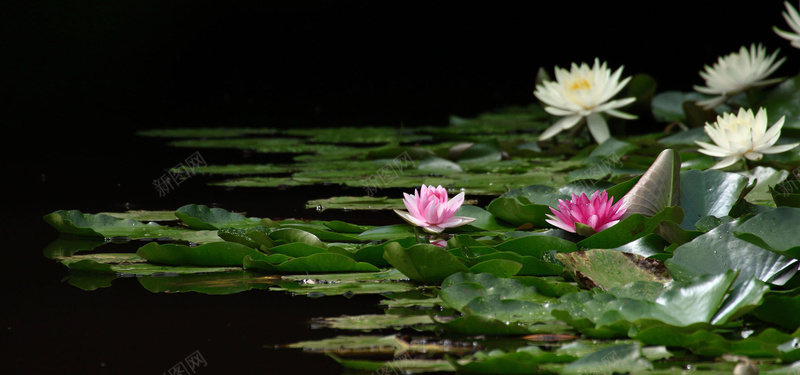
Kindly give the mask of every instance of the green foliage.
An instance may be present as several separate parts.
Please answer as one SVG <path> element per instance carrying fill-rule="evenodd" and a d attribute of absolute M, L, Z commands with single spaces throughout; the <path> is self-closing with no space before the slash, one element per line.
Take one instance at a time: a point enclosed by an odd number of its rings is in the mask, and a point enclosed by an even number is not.
<path fill-rule="evenodd" d="M 639 116 L 649 109 L 657 122 L 678 124 L 690 130 L 628 137 L 617 136 L 599 145 L 587 145 L 583 135 L 550 144 L 535 139 L 551 119 L 539 105 L 506 109 L 467 119 L 454 118 L 447 127 L 340 129 L 199 129 L 147 131 L 140 135 L 174 139 L 171 146 L 295 154 L 293 163 L 208 165 L 196 168 L 215 186 L 259 188 L 278 197 L 293 186 L 340 185 L 361 192 L 350 196 L 308 197 L 300 217 L 356 211 L 365 219 L 376 210 L 404 209 L 399 189 L 410 192 L 422 183 L 446 186 L 451 192 L 466 191 L 468 201 L 456 214 L 476 218 L 471 224 L 445 230 L 446 248 L 430 244 L 436 238 L 398 219 L 378 226 L 334 221 L 258 218 L 202 204 L 188 204 L 171 211 L 89 213 L 59 210 L 42 217 L 61 236 L 42 252 L 68 269 L 67 283 L 87 291 L 111 287 L 116 277 L 136 277 L 144 289 L 156 293 L 190 292 L 208 294 L 272 291 L 310 297 L 376 295 L 384 311 L 365 315 L 315 318 L 314 327 L 351 331 L 400 330 L 402 335 L 380 336 L 351 335 L 289 345 L 326 354 L 345 367 L 355 370 L 399 369 L 418 372 L 511 373 L 671 372 L 668 368 L 686 357 L 709 368 L 731 370 L 732 366 L 711 358 L 731 354 L 787 361 L 799 361 L 798 280 L 800 185 L 790 174 L 798 155 L 768 155 L 747 171 L 725 172 L 708 169 L 716 160 L 696 152 L 695 140 L 709 140 L 700 125 L 717 115 L 694 104 L 704 95 L 684 92 L 656 93 L 653 77 L 639 75 L 628 87 Z M 627 216 L 611 228 L 585 237 L 553 228 L 544 220 L 559 200 L 603 189 L 630 204 Z M 786 114 L 785 134 L 797 134 L 797 76 L 753 99 L 768 109 L 772 121 Z M 115 250 L 122 241 L 137 252 L 121 253 Z M 786 365 L 775 373 L 795 370 Z M 415 342 L 410 333 L 426 337 Z M 675 363 L 661 359 L 675 355 Z"/>

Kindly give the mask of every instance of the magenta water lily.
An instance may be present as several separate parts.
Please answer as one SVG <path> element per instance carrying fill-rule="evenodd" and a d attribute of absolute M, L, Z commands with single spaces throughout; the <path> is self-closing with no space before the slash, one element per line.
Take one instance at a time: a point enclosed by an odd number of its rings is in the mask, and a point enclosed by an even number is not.
<path fill-rule="evenodd" d="M 476 220 L 474 218 L 468 217 L 454 216 L 464 201 L 464 192 L 460 193 L 451 199 L 448 199 L 448 194 L 446 189 L 441 186 L 435 187 L 431 186 L 427 186 L 423 184 L 419 190 L 415 189 L 414 196 L 404 193 L 404 204 L 408 211 L 393 210 L 406 221 L 412 225 L 422 227 L 426 232 L 437 233 L 441 233 L 446 228 L 456 227 L 468 224 Z"/>
<path fill-rule="evenodd" d="M 547 214 L 547 222 L 556 227 L 572 233 L 577 233 L 576 227 L 576 223 L 582 224 L 591 228 L 594 232 L 598 232 L 608 228 L 618 223 L 626 211 L 626 207 L 623 199 L 614 204 L 614 197 L 608 197 L 607 191 L 595 191 L 589 199 L 584 192 L 579 196 L 572 193 L 572 199 L 568 201 L 559 199 L 558 208 L 549 208 L 555 216 Z"/>

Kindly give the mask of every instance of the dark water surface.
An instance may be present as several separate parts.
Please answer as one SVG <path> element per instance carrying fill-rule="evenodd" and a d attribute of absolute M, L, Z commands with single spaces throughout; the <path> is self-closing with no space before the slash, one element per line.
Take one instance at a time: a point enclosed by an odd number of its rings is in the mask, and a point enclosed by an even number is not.
<path fill-rule="evenodd" d="M 200 353 L 208 365 L 197 369 L 196 374 L 240 373 L 299 374 L 330 374 L 344 371 L 336 362 L 320 354 L 305 353 L 295 349 L 274 349 L 275 345 L 331 337 L 342 333 L 334 330 L 309 328 L 309 319 L 316 317 L 380 313 L 379 296 L 330 297 L 314 298 L 264 290 L 254 290 L 228 295 L 209 295 L 197 293 L 152 293 L 141 286 L 136 278 L 115 279 L 110 287 L 86 292 L 66 282 L 67 268 L 43 256 L 42 251 L 59 234 L 41 219 L 43 215 L 59 209 L 76 209 L 88 213 L 127 210 L 172 210 L 189 203 L 216 206 L 258 217 L 319 219 L 330 220 L 336 218 L 356 223 L 379 224 L 397 219 L 381 212 L 367 217 L 364 213 L 319 212 L 303 207 L 306 200 L 346 194 L 361 195 L 363 191 L 324 186 L 286 189 L 227 189 L 206 186 L 209 177 L 196 175 L 161 198 L 150 183 L 196 150 L 169 148 L 164 140 L 128 136 L 118 142 L 76 141 L 70 144 L 78 150 L 68 154 L 50 153 L 38 164 L 21 173 L 24 178 L 19 195 L 8 196 L 13 207 L 3 220 L 8 233 L 4 236 L 3 307 L 0 312 L 0 373 L 61 374 L 69 373 L 150 374 L 166 373 L 194 353 Z M 240 152 L 199 150 L 209 164 L 268 161 L 286 157 L 257 155 L 247 158 Z M 141 242 L 121 245 L 103 245 L 101 252 L 135 251 Z"/>

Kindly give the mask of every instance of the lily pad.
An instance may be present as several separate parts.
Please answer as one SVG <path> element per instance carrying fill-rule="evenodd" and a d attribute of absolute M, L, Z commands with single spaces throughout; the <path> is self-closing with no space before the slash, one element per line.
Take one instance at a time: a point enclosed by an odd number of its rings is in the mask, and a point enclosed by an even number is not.
<path fill-rule="evenodd" d="M 760 213 L 738 226 L 733 232 L 736 237 L 763 248 L 791 258 L 800 259 L 800 238 L 797 233 L 798 223 L 800 223 L 800 208 L 788 207 L 780 207 L 775 209 Z"/>
<path fill-rule="evenodd" d="M 734 236 L 740 225 L 740 221 L 733 221 L 721 225 L 685 244 L 678 247 L 673 253 L 673 257 L 665 262 L 672 276 L 677 280 L 689 280 L 700 275 L 714 275 L 730 270 L 738 270 L 739 274 L 736 284 L 742 283 L 751 278 L 780 285 L 797 272 L 798 261 L 764 249 Z"/>
<path fill-rule="evenodd" d="M 268 258 L 260 256 L 246 255 L 243 261 L 244 268 L 249 269 L 256 269 L 268 272 L 293 273 L 321 273 L 344 272 L 376 272 L 380 270 L 376 267 L 368 263 L 358 262 L 347 256 L 335 253 L 326 252 L 324 253 L 317 253 L 306 256 L 286 259 L 280 259 L 277 263 L 271 260 L 279 258 Z"/>
<path fill-rule="evenodd" d="M 241 267 L 245 257 L 250 256 L 257 259 L 263 259 L 266 255 L 245 245 L 229 242 L 220 242 L 204 244 L 193 247 L 176 244 L 160 244 L 152 242 L 138 249 L 136 254 L 150 262 L 166 265 L 179 266 L 223 267 L 228 266 Z"/>
<path fill-rule="evenodd" d="M 680 204 L 686 214 L 680 225 L 682 229 L 689 230 L 695 229 L 695 223 L 704 216 L 711 215 L 720 218 L 728 215 L 744 189 L 747 185 L 747 178 L 742 175 L 715 170 L 700 171 L 696 170 L 689 170 L 681 173 L 681 199 Z"/>
<path fill-rule="evenodd" d="M 212 208 L 202 205 L 191 204 L 180 207 L 175 211 L 175 215 L 182 221 L 194 229 L 215 230 L 227 227 L 231 227 L 242 228 L 258 226 L 261 224 L 259 218 L 248 218 L 241 214 L 235 213 L 219 208 Z"/>
<path fill-rule="evenodd" d="M 404 248 L 400 245 L 396 243 L 390 243 L 385 246 L 384 251 L 384 257 L 389 263 L 411 279 L 416 282 L 424 284 L 440 284 L 444 279 L 453 274 L 459 272 L 467 272 L 468 268 L 456 257 L 436 246 L 422 244 Z"/>

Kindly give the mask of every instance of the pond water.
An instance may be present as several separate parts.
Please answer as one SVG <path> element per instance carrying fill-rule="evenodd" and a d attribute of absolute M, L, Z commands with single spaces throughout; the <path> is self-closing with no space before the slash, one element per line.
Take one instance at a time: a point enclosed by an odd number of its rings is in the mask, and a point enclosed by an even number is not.
<path fill-rule="evenodd" d="M 66 279 L 70 273 L 66 267 L 43 256 L 43 249 L 60 236 L 41 217 L 58 209 L 76 209 L 87 213 L 123 211 L 127 209 L 172 210 L 189 203 L 218 206 L 260 217 L 285 218 L 289 217 L 330 220 L 335 217 L 357 223 L 366 221 L 356 215 L 331 211 L 320 212 L 303 207 L 307 199 L 342 195 L 343 189 L 337 186 L 279 189 L 225 189 L 206 186 L 207 179 L 198 174 L 162 198 L 151 184 L 164 170 L 184 159 L 191 152 L 167 147 L 159 140 L 132 137 L 119 144 L 85 143 L 93 145 L 81 151 L 82 142 L 68 155 L 49 155 L 41 165 L 30 164 L 19 196 L 11 196 L 12 209 L 4 219 L 4 228 L 9 229 L 5 246 L 10 255 L 3 265 L 4 308 L 0 309 L 2 326 L 0 332 L 0 367 L 3 373 L 61 374 L 66 373 L 161 374 L 199 354 L 207 365 L 197 368 L 196 374 L 229 373 L 342 373 L 342 367 L 324 355 L 303 352 L 296 349 L 274 349 L 278 345 L 335 336 L 334 330 L 312 328 L 308 322 L 315 317 L 380 313 L 379 296 L 362 295 L 349 298 L 338 296 L 314 298 L 264 290 L 254 290 L 226 295 L 210 295 L 198 293 L 153 293 L 144 288 L 136 278 L 118 278 L 109 287 L 86 291 L 72 285 Z M 202 151 L 208 162 L 225 163 L 226 159 L 245 158 L 241 153 L 218 152 Z M 111 244 L 107 252 L 133 252 L 143 243 L 135 241 L 129 244 Z M 365 220 L 373 223 L 397 219 L 381 212 Z M 107 152 L 108 158 L 96 157 Z"/>

